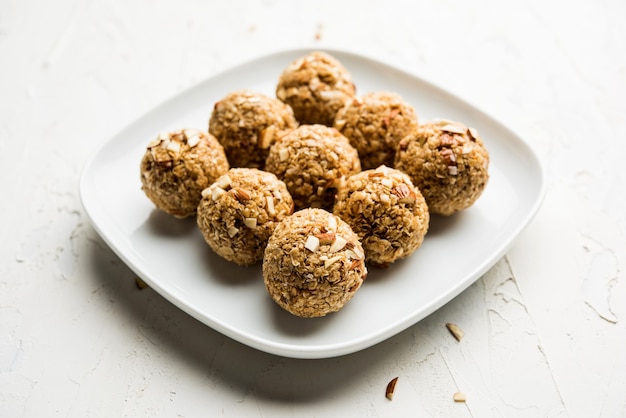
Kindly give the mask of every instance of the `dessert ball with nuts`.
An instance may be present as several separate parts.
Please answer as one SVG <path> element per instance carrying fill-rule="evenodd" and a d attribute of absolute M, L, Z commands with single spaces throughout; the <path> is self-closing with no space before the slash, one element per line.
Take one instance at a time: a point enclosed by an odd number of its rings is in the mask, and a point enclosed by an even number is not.
<path fill-rule="evenodd" d="M 401 139 L 416 129 L 418 121 L 414 108 L 403 100 L 398 94 L 383 91 L 368 93 L 347 102 L 346 106 L 338 111 L 334 125 L 350 142 L 358 150 L 363 170 L 376 168 L 381 165 L 393 166 L 396 149 Z"/>
<path fill-rule="evenodd" d="M 142 189 L 149 199 L 160 209 L 169 214 L 179 218 L 194 215 L 201 198 L 201 192 L 229 169 L 229 165 L 223 148 L 212 135 L 198 130 L 186 129 L 167 133 L 163 133 L 149 143 L 141 162 L 141 173 Z"/>
<path fill-rule="evenodd" d="M 334 210 L 334 214 L 346 221 L 358 236 L 363 246 L 367 262 L 379 266 L 383 266 L 410 255 L 422 244 L 429 225 L 429 214 L 427 205 L 419 190 L 415 187 L 407 175 L 395 169 L 381 166 L 376 169 L 364 171 L 349 178 L 344 186 L 338 190 Z"/>
<path fill-rule="evenodd" d="M 475 129 L 467 127 L 461 123 L 444 120 L 438 120 L 419 126 L 415 133 L 402 140 L 399 145 L 395 159 L 395 167 L 408 174 L 425 198 L 431 214 L 450 215 L 469 207 L 480 197 L 488 181 L 489 154 Z"/>
<path fill-rule="evenodd" d="M 348 140 L 335 129 L 320 125 L 302 125 L 287 134 L 271 147 L 266 163 L 265 169 L 284 181 L 294 200 L 296 209 L 311 207 L 331 209 L 334 202 L 337 187 L 343 183 L 347 177 L 360 171 L 360 163 L 357 151 L 349 144 Z"/>
<path fill-rule="evenodd" d="M 336 216 L 321 209 L 308 208 L 297 212 L 280 222 L 268 242 L 263 261 L 263 277 L 268 292 L 276 303 L 294 315 L 304 317 L 319 317 L 339 310 L 352 298 L 363 282 L 367 274 L 363 250 L 357 236 L 346 223 Z"/>
<path fill-rule="evenodd" d="M 234 167 L 246 167 L 262 169 L 270 147 L 273 143 L 287 131 L 297 126 L 292 109 L 279 100 L 248 90 L 239 90 L 229 94 L 215 104 L 209 123 L 209 132 L 217 138 L 224 148 L 230 164 Z"/>
<path fill-rule="evenodd" d="M 261 260 L 268 240 L 278 222 L 293 212 L 293 201 L 283 182 L 279 180 L 272 174 L 257 169 L 243 168 L 232 168 L 201 193 L 203 197 L 198 207 L 197 223 L 208 245 L 220 256 L 241 265 L 249 265 Z"/>
<path fill-rule="evenodd" d="M 346 102 L 354 96 L 356 90 L 350 74 L 340 62 L 329 54 L 322 52 L 312 52 L 293 61 L 281 74 L 276 90 L 276 94 L 279 99 L 292 107 L 296 118 L 301 124 L 322 124 L 328 126 L 332 126 L 337 112 Z"/>

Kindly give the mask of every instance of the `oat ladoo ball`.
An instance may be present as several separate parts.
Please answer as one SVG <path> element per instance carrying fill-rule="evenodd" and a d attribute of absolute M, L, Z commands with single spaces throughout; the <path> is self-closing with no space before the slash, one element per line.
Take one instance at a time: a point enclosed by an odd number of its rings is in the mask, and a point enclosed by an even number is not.
<path fill-rule="evenodd" d="M 367 262 L 379 266 L 385 266 L 399 259 L 407 257 L 420 247 L 428 230 L 430 217 L 427 205 L 419 190 L 415 187 L 407 175 L 397 170 L 382 165 L 376 169 L 367 170 L 348 178 L 345 187 L 339 188 L 333 213 L 347 222 L 358 236 L 363 246 Z"/>
<path fill-rule="evenodd" d="M 261 260 L 268 240 L 277 224 L 284 218 L 293 213 L 293 202 L 283 182 L 279 180 L 272 174 L 257 169 L 243 168 L 233 168 L 202 192 L 203 197 L 198 207 L 197 224 L 207 244 L 221 257 L 241 265 L 249 265 Z"/>
<path fill-rule="evenodd" d="M 142 189 L 146 195 L 155 205 L 159 209 L 178 218 L 183 218 L 194 215 L 201 198 L 201 192 L 229 169 L 229 165 L 223 148 L 213 136 L 205 132 L 191 129 L 186 129 L 167 133 L 163 133 L 149 143 L 141 162 L 141 175 Z"/>
<path fill-rule="evenodd" d="M 407 173 L 426 199 L 431 214 L 451 215 L 474 204 L 484 190 L 488 181 L 489 154 L 476 130 L 460 123 L 444 120 L 438 120 L 419 126 L 415 133 L 400 142 L 395 159 L 395 168 Z"/>
<path fill-rule="evenodd" d="M 320 317 L 339 310 L 351 299 L 362 284 L 367 274 L 362 247 L 349 225 L 334 215 L 321 209 L 308 208 L 297 212 L 281 221 L 270 238 L 263 258 L 263 276 L 267 291 L 276 303 L 294 315 L 302 317 Z"/>
<path fill-rule="evenodd" d="M 297 126 L 292 109 L 279 100 L 248 90 L 239 90 L 229 94 L 215 104 L 209 122 L 209 132 L 216 137 L 223 146 L 231 166 L 236 167 L 246 167 L 263 169 L 264 163 L 271 145 L 286 132 Z"/>
<path fill-rule="evenodd" d="M 287 134 L 271 147 L 265 166 L 266 170 L 273 173 L 280 179 L 284 181 L 293 198 L 296 209 L 310 207 L 321 208 L 330 210 L 333 206 L 337 188 L 344 182 L 347 177 L 360 171 L 360 163 L 357 151 L 349 144 L 348 140 L 335 129 L 321 125 L 302 125 Z"/>
<path fill-rule="evenodd" d="M 382 164 L 392 167 L 394 162 L 395 152 L 400 140 L 416 129 L 418 124 L 418 118 L 414 108 L 403 100 L 401 96 L 391 92 L 380 91 L 365 94 L 347 102 L 346 106 L 338 111 L 334 125 L 350 142 L 358 150 L 363 170 L 376 168 Z"/>
<path fill-rule="evenodd" d="M 337 112 L 350 99 L 355 95 L 356 89 L 352 81 L 351 75 L 339 61 L 327 53 L 321 52 L 313 52 L 297 59 L 287 66 L 280 76 L 276 91 L 276 95 L 279 99 L 292 107 L 296 118 L 300 124 L 321 124 L 332 127 Z"/>

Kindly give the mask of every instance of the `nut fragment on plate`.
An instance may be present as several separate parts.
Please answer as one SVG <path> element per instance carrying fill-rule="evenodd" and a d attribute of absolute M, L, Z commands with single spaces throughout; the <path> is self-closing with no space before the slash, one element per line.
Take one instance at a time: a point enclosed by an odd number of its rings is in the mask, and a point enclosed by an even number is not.
<path fill-rule="evenodd" d="M 367 274 L 363 250 L 357 236 L 347 224 L 339 218 L 323 209 L 308 208 L 299 211 L 283 219 L 276 227 L 268 242 L 263 259 L 263 275 L 266 288 L 273 300 L 282 308 L 294 315 L 302 317 L 320 317 L 340 310 L 355 294 L 362 284 Z"/>
<path fill-rule="evenodd" d="M 334 123 L 334 127 L 347 137 L 352 145 L 357 149 L 363 170 L 376 168 L 381 165 L 393 166 L 396 149 L 401 139 L 417 128 L 418 118 L 413 107 L 404 101 L 398 94 L 384 91 L 368 93 L 349 101 L 337 114 Z"/>
<path fill-rule="evenodd" d="M 467 127 L 461 123 L 444 120 L 437 120 L 421 125 L 410 135 L 400 141 L 395 158 L 394 167 L 408 174 L 416 187 L 418 187 L 426 200 L 431 214 L 451 215 L 472 206 L 483 192 L 488 181 L 489 154 L 482 140 L 475 129 Z"/>
<path fill-rule="evenodd" d="M 276 90 L 276 96 L 282 101 L 290 105 L 294 112 L 296 119 L 302 124 L 320 124 L 332 127 L 337 112 L 350 99 L 354 96 L 356 90 L 350 74 L 338 60 L 325 52 L 312 52 L 297 59 L 287 66 L 280 76 Z"/>
<path fill-rule="evenodd" d="M 395 377 L 387 384 L 386 389 L 385 395 L 387 399 L 392 400 L 394 395 L 395 389 L 398 379 L 398 377 Z"/>
<path fill-rule="evenodd" d="M 452 323 L 446 323 L 446 326 L 449 331 L 455 339 L 459 342 L 460 342 L 464 335 L 464 333 L 456 324 Z"/>
<path fill-rule="evenodd" d="M 212 135 L 202 131 L 190 129 L 185 129 L 162 134 L 150 141 L 141 161 L 141 175 L 142 189 L 146 195 L 160 210 L 179 218 L 183 218 L 194 215 L 201 198 L 201 192 L 229 169 L 229 165 L 223 147 Z"/>
<path fill-rule="evenodd" d="M 357 151 L 349 144 L 348 140 L 335 129 L 320 125 L 302 125 L 289 133 L 271 147 L 266 163 L 265 169 L 284 181 L 294 200 L 296 209 L 311 207 L 323 208 L 330 210 L 333 206 L 337 189 L 344 183 L 346 178 L 360 171 L 360 163 Z"/>
<path fill-rule="evenodd" d="M 230 261 L 243 265 L 249 265 L 261 260 L 268 240 L 278 222 L 293 212 L 293 201 L 283 182 L 279 180 L 272 174 L 257 169 L 245 168 L 232 168 L 202 192 L 203 198 L 198 207 L 197 222 L 206 242 L 217 254 Z"/>
<path fill-rule="evenodd" d="M 223 146 L 232 167 L 246 167 L 262 169 L 271 145 L 289 130 L 294 129 L 297 125 L 292 109 L 277 99 L 249 90 L 239 90 L 231 93 L 215 103 L 209 122 L 209 132 L 214 135 Z"/>
<path fill-rule="evenodd" d="M 430 217 L 426 203 L 419 190 L 415 188 L 407 175 L 397 170 L 381 165 L 377 169 L 364 171 L 349 177 L 344 186 L 339 188 L 333 212 L 349 224 L 362 242 L 367 262 L 379 266 L 385 266 L 399 259 L 407 257 L 420 247 L 428 230 Z"/>

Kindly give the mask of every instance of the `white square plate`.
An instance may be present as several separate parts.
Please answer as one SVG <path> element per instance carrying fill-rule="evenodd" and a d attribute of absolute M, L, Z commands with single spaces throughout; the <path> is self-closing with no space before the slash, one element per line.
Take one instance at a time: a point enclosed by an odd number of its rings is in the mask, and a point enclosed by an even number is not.
<path fill-rule="evenodd" d="M 259 58 L 212 77 L 161 105 L 126 128 L 105 144 L 85 166 L 80 183 L 80 195 L 87 214 L 97 231 L 122 260 L 155 290 L 181 309 L 216 330 L 245 344 L 270 353 L 297 358 L 324 358 L 352 353 L 380 342 L 411 326 L 449 301 L 476 280 L 502 256 L 539 208 L 545 191 L 545 183 L 541 166 L 535 154 L 524 141 L 504 126 L 463 100 L 409 73 L 365 56 L 337 50 L 326 50 L 344 64 L 351 73 L 359 93 L 380 90 L 394 91 L 415 107 L 421 121 L 443 118 L 459 121 L 478 129 L 491 155 L 490 180 L 484 193 L 470 209 L 448 218 L 433 216 L 424 244 L 410 257 L 383 270 L 371 268 L 367 280 L 351 301 L 340 311 L 322 318 L 306 319 L 295 317 L 280 308 L 271 300 L 264 287 L 260 265 L 244 268 L 220 259 L 205 243 L 193 219 L 178 220 L 157 211 L 140 189 L 139 165 L 147 143 L 160 132 L 184 128 L 206 129 L 214 103 L 231 91 L 247 88 L 272 96 L 280 73 L 291 61 L 311 51 L 302 49 L 280 52 Z"/>

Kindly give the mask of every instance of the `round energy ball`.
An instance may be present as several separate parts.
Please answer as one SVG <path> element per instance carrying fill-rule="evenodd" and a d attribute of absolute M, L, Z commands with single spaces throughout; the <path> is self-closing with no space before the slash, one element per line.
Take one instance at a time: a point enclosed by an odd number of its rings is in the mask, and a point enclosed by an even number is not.
<path fill-rule="evenodd" d="M 295 128 L 297 124 L 291 108 L 279 100 L 248 90 L 239 90 L 229 94 L 215 104 L 209 122 L 209 132 L 216 137 L 223 146 L 232 167 L 246 167 L 262 169 L 270 146 L 287 131 Z"/>
<path fill-rule="evenodd" d="M 302 317 L 319 317 L 339 310 L 351 299 L 362 284 L 367 274 L 362 247 L 349 225 L 334 215 L 321 209 L 308 208 L 297 212 L 281 221 L 275 229 L 267 245 L 263 261 L 263 276 L 267 291 L 276 303 L 294 315 Z"/>
<path fill-rule="evenodd" d="M 279 180 L 272 174 L 257 169 L 245 168 L 232 168 L 201 193 L 203 197 L 198 207 L 197 224 L 207 244 L 221 257 L 241 265 L 249 265 L 261 260 L 268 240 L 277 224 L 284 218 L 293 213 L 293 202 L 283 182 Z"/>
<path fill-rule="evenodd" d="M 348 178 L 344 187 L 339 188 L 333 213 L 347 222 L 358 236 L 363 246 L 367 262 L 379 266 L 385 266 L 399 259 L 409 256 L 421 245 L 428 230 L 430 217 L 427 205 L 421 193 L 413 184 L 407 175 L 397 170 L 382 165 L 376 169 L 364 171 Z"/>
<path fill-rule="evenodd" d="M 201 198 L 201 192 L 229 169 L 229 165 L 223 148 L 213 136 L 205 132 L 191 129 L 186 129 L 167 133 L 163 133 L 149 143 L 146 151 L 141 161 L 141 175 L 142 189 L 148 198 L 161 210 L 178 218 L 183 218 L 194 215 Z"/>
<path fill-rule="evenodd" d="M 460 123 L 444 120 L 438 120 L 419 126 L 415 133 L 400 142 L 395 159 L 395 167 L 408 174 L 415 185 L 419 188 L 427 203 L 431 214 L 451 215 L 472 205 L 480 197 L 488 181 L 489 154 L 476 130 Z"/>
<path fill-rule="evenodd" d="M 345 105 L 346 101 L 350 99 L 355 95 L 356 89 L 352 81 L 351 75 L 339 61 L 327 53 L 321 52 L 313 52 L 295 60 L 285 68 L 280 76 L 276 91 L 276 95 L 279 99 L 292 107 L 296 118 L 302 124 L 321 124 L 332 127 L 337 111 Z"/>
<path fill-rule="evenodd" d="M 413 107 L 407 103 L 397 94 L 383 91 L 364 94 L 349 101 L 337 114 L 333 126 L 351 141 L 349 142 L 358 150 L 363 170 L 376 168 L 381 165 L 393 166 L 396 149 L 401 139 L 416 129 L 418 124 L 418 118 Z"/>
<path fill-rule="evenodd" d="M 347 177 L 360 171 L 360 163 L 357 151 L 349 144 L 348 140 L 335 129 L 321 125 L 303 125 L 290 132 L 272 146 L 266 161 L 265 169 L 284 181 L 294 200 L 296 209 L 311 207 L 321 208 L 330 210 L 334 202 L 337 187 L 344 183 Z"/>

